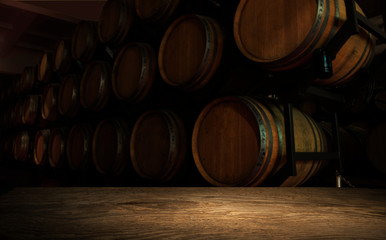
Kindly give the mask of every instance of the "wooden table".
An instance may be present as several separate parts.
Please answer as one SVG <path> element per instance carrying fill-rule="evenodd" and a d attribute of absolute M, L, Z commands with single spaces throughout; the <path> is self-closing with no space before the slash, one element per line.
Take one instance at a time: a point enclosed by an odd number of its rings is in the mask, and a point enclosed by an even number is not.
<path fill-rule="evenodd" d="M 0 195 L 0 239 L 162 239 L 294 239 L 326 238 L 331 239 L 386 239 L 386 189 L 363 189 L 359 188 L 349 189 L 323 188 L 218 188 L 211 187 L 207 188 L 16 188 Z"/>

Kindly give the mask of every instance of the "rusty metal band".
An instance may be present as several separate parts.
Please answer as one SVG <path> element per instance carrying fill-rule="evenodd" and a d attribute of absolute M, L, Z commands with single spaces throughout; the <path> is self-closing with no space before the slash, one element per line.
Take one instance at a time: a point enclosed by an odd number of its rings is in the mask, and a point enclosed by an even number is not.
<path fill-rule="evenodd" d="M 150 77 L 151 72 L 150 70 L 152 67 L 150 49 L 149 51 L 150 46 L 148 44 L 138 43 L 136 44 L 140 47 L 141 57 L 141 71 L 139 80 L 137 86 L 135 90 L 135 94 L 130 98 L 135 100 L 135 99 L 142 94 L 145 88 L 145 86 L 148 81 Z"/>
<path fill-rule="evenodd" d="M 247 180 L 249 182 L 257 178 L 256 174 L 262 169 L 262 170 L 266 169 L 268 164 L 264 164 L 264 160 L 265 158 L 269 159 L 272 153 L 272 146 L 273 142 L 271 137 L 268 140 L 268 136 L 273 136 L 272 135 L 272 130 L 269 125 L 264 123 L 270 123 L 263 109 L 257 104 L 253 103 L 252 99 L 248 97 L 237 97 L 243 103 L 250 109 L 256 120 L 259 128 L 260 138 L 260 149 L 255 149 L 260 152 L 256 164 L 254 168 Z"/>
<path fill-rule="evenodd" d="M 118 121 L 120 120 L 111 119 L 110 122 L 112 122 L 115 127 L 116 132 L 117 136 L 117 143 L 116 156 L 114 160 L 114 162 L 112 166 L 112 172 L 110 172 L 114 175 L 119 174 L 122 169 L 123 165 L 124 166 L 126 165 L 122 164 L 123 162 L 123 157 L 124 137 L 124 128 L 120 122 Z"/>
<path fill-rule="evenodd" d="M 101 72 L 100 80 L 99 84 L 98 93 L 98 98 L 95 103 L 93 107 L 94 109 L 98 109 L 99 106 L 103 100 L 103 92 L 105 91 L 106 85 L 106 79 L 107 71 L 105 64 L 102 63 L 104 62 L 99 62 L 95 64 L 97 64 L 100 66 Z"/>
<path fill-rule="evenodd" d="M 204 28 L 206 37 L 205 45 L 205 49 L 202 61 L 196 73 L 195 74 L 188 83 L 180 85 L 180 87 L 187 88 L 192 88 L 193 86 L 199 84 L 196 82 L 198 82 L 204 73 L 205 68 L 208 66 L 209 61 L 211 54 L 215 51 L 217 51 L 212 46 L 217 45 L 215 44 L 216 38 L 212 33 L 212 29 L 209 23 L 209 18 L 198 15 L 194 15 L 202 24 Z"/>
<path fill-rule="evenodd" d="M 162 177 L 167 177 L 170 171 L 168 166 L 172 166 L 173 167 L 175 159 L 174 155 L 175 156 L 177 148 L 177 133 L 175 129 L 174 129 L 172 124 L 176 122 L 174 116 L 166 110 L 160 110 L 160 113 L 163 114 L 163 117 L 167 124 L 169 132 L 169 138 L 170 146 L 169 144 L 168 164 L 164 167 L 163 172 L 165 172 L 165 176 Z"/>

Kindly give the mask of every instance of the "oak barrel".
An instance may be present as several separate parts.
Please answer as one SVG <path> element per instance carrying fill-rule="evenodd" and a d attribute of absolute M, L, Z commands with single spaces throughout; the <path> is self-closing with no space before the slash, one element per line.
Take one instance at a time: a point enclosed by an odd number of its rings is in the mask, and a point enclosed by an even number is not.
<path fill-rule="evenodd" d="M 78 171 L 85 171 L 89 168 L 92 161 L 92 152 L 91 152 L 93 132 L 93 128 L 91 125 L 79 123 L 72 126 L 69 133 L 67 137 L 66 150 L 67 161 L 71 169 Z"/>
<path fill-rule="evenodd" d="M 42 56 L 38 65 L 38 74 L 37 74 L 39 82 L 45 83 L 49 82 L 51 80 L 53 65 L 53 58 L 51 53 L 49 53 L 45 52 Z"/>
<path fill-rule="evenodd" d="M 68 75 L 63 78 L 63 79 L 60 86 L 58 94 L 58 109 L 59 113 L 63 115 L 71 118 L 76 116 L 79 110 L 80 106 L 79 92 L 80 90 L 80 78 L 82 78 L 78 75 Z"/>
<path fill-rule="evenodd" d="M 92 153 L 94 165 L 98 172 L 105 175 L 116 176 L 120 175 L 123 172 L 129 161 L 129 157 L 130 135 L 131 132 L 126 122 L 122 119 L 105 119 L 100 122 L 97 127 L 93 136 L 92 147 Z"/>
<path fill-rule="evenodd" d="M 64 128 L 56 128 L 51 131 L 51 132 L 49 140 L 48 151 L 48 157 L 51 167 L 58 168 L 63 167 L 66 161 L 66 148 L 68 129 Z"/>
<path fill-rule="evenodd" d="M 94 56 L 99 43 L 97 32 L 97 24 L 93 22 L 81 21 L 76 27 L 72 37 L 71 48 L 71 54 L 74 59 L 83 62 L 89 62 Z"/>
<path fill-rule="evenodd" d="M 130 155 L 133 166 L 138 175 L 143 178 L 153 180 L 159 182 L 166 182 L 173 178 L 179 170 L 184 160 L 186 152 L 186 135 L 184 126 L 177 114 L 170 110 L 152 110 L 146 112 L 139 117 L 134 126 L 130 142 Z"/>
<path fill-rule="evenodd" d="M 40 107 L 41 95 L 27 95 L 23 106 L 23 117 L 22 115 L 23 120 L 22 120 L 24 124 L 29 125 L 34 125 L 39 117 L 40 111 L 39 113 Z"/>
<path fill-rule="evenodd" d="M 270 100 L 258 100 L 248 97 L 224 97 L 215 100 L 208 104 L 201 112 L 195 124 L 192 139 L 192 149 L 195 163 L 202 176 L 210 183 L 217 186 L 258 186 L 280 169 L 286 161 L 286 149 L 283 110 L 282 106 Z M 321 152 L 326 150 L 325 137 L 322 131 L 310 117 L 294 108 L 293 117 L 295 136 L 295 150 L 299 152 Z M 289 176 L 280 186 L 299 186 L 317 172 L 321 162 L 311 159 L 307 161 L 300 161 L 296 162 L 297 176 Z"/>
<path fill-rule="evenodd" d="M 118 45 L 122 43 L 127 36 L 133 24 L 135 17 L 135 11 L 134 0 L 108 0 L 105 4 L 100 15 L 98 23 L 98 35 L 101 42 L 105 44 L 114 45 Z"/>
<path fill-rule="evenodd" d="M 22 93 L 27 93 L 31 92 L 37 80 L 36 71 L 36 67 L 28 66 L 24 68 L 20 79 L 20 86 Z"/>
<path fill-rule="evenodd" d="M 144 100 L 152 87 L 155 79 L 157 68 L 156 57 L 153 49 L 149 44 L 143 43 L 130 43 L 121 49 L 121 50 L 115 60 L 112 72 L 112 88 L 116 97 L 131 103 L 136 103 Z"/>
<path fill-rule="evenodd" d="M 50 134 L 50 130 L 48 129 L 44 129 L 37 131 L 34 141 L 34 162 L 39 166 L 44 166 L 47 164 L 48 160 L 48 147 Z"/>
<path fill-rule="evenodd" d="M 162 39 L 159 51 L 158 60 L 160 73 L 164 81 L 168 84 L 182 89 L 188 91 L 195 91 L 207 85 L 219 66 L 223 51 L 223 34 L 217 22 L 213 18 L 197 15 L 184 15 L 175 20 L 168 28 Z"/>
<path fill-rule="evenodd" d="M 344 0 L 319 0 L 315 1 L 303 0 L 295 0 L 290 2 L 286 0 L 264 0 L 260 1 L 250 0 L 240 0 L 234 19 L 234 36 L 238 47 L 245 56 L 267 69 L 276 71 L 287 70 L 306 65 L 310 63 L 314 50 L 325 46 L 337 32 L 346 20 L 346 12 Z M 315 79 L 319 85 L 340 85 L 352 80 L 359 69 L 368 65 L 371 61 L 374 54 L 374 46 L 373 37 L 363 28 L 359 26 L 359 34 L 351 36 L 341 49 L 332 63 L 334 74 L 330 79 Z M 357 4 L 358 11 L 362 12 Z"/>
<path fill-rule="evenodd" d="M 148 21 L 154 23 L 162 23 L 168 20 L 172 16 L 180 2 L 180 0 L 160 0 L 156 1 L 146 0 L 135 0 L 135 6 L 137 15 L 141 20 Z"/>
<path fill-rule="evenodd" d="M 31 136 L 29 135 L 28 131 L 20 131 L 17 135 L 14 141 L 13 145 L 13 149 L 14 159 L 18 161 L 26 161 L 26 160 L 28 157 L 30 146 L 30 141 Z"/>
<path fill-rule="evenodd" d="M 54 121 L 57 119 L 58 115 L 58 94 L 60 85 L 56 83 L 54 84 L 48 84 L 45 89 L 42 97 L 41 108 L 41 112 L 42 118 L 50 121 Z"/>
<path fill-rule="evenodd" d="M 72 64 L 72 61 L 71 50 L 69 42 L 68 42 L 64 40 L 60 40 L 55 50 L 53 69 L 56 72 L 63 74 L 67 73 L 70 69 Z"/>
<path fill-rule="evenodd" d="M 106 105 L 110 97 L 111 91 L 111 67 L 109 63 L 104 61 L 92 61 L 86 68 L 82 76 L 80 87 L 80 99 L 81 105 L 85 108 L 90 109 L 95 111 L 99 111 L 103 109 Z"/>

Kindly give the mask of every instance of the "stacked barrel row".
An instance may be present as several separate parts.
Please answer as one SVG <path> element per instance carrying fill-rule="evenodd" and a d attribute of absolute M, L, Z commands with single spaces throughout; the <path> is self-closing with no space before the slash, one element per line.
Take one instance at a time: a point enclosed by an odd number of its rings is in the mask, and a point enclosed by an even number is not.
<path fill-rule="evenodd" d="M 130 168 L 141 178 L 166 183 L 174 178 L 185 164 L 195 167 L 206 181 L 217 186 L 258 186 L 277 178 L 286 161 L 283 108 L 280 94 L 276 97 L 267 97 L 284 91 L 288 84 L 278 84 L 271 75 L 282 71 L 307 69 L 311 66 L 313 52 L 327 43 L 346 19 L 343 0 L 329 1 L 296 1 L 290 6 L 283 0 L 257 2 L 248 0 L 234 1 L 180 1 L 176 0 L 154 1 L 108 0 L 105 5 L 98 22 L 81 22 L 76 26 L 71 42 L 61 40 L 52 54 L 44 53 L 38 67 L 27 67 L 20 78 L 21 95 L 25 99 L 7 124 L 19 131 L 13 146 L 13 157 L 22 161 L 28 158 L 40 166 L 49 165 L 54 168 L 66 166 L 75 171 L 84 171 L 92 167 L 100 174 L 116 176 L 127 174 Z M 336 72 L 329 80 L 311 77 L 307 80 L 320 85 L 338 85 L 347 84 L 357 77 L 358 70 L 370 64 L 374 48 L 372 35 L 360 28 L 360 34 L 350 38 L 332 63 Z M 329 128 L 323 127 L 302 111 L 294 109 L 295 150 L 306 152 L 324 152 L 333 150 L 328 136 Z M 328 165 L 326 162 L 311 159 L 297 162 L 297 176 L 280 178 L 279 186 L 300 186 Z M 292 15 L 275 14 L 285 8 Z"/>

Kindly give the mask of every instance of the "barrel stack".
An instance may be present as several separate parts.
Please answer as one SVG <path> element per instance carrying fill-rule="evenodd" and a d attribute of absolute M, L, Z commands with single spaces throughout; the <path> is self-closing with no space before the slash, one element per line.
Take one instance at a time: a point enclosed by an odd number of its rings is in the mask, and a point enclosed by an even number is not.
<path fill-rule="evenodd" d="M 164 186 L 170 184 L 205 186 L 300 186 L 323 174 L 335 174 L 335 164 L 317 159 L 296 161 L 297 176 L 278 176 L 287 161 L 286 146 L 284 104 L 288 102 L 288 97 L 298 105 L 293 111 L 295 150 L 301 152 L 328 152 L 334 149 L 330 124 L 325 122 L 331 115 L 329 105 L 300 95 L 294 90 L 300 83 L 340 93 L 359 89 L 351 86 L 363 80 L 360 71 L 371 64 L 374 54 L 374 37 L 360 26 L 358 34 L 349 38 L 332 62 L 334 73 L 329 79 L 319 79 L 313 72 L 313 58 L 315 50 L 325 47 L 347 19 L 344 0 L 293 0 L 290 4 L 285 0 L 196 1 L 164 0 L 157 1 L 131 0 L 107 0 L 97 22 L 81 21 L 74 27 L 73 36 L 59 40 L 53 52 L 44 52 L 37 66 L 26 66 L 23 72 L 0 90 L 1 114 L 0 124 L 9 137 L 0 140 L 5 143 L 2 152 L 10 151 L 13 161 L 35 165 L 31 170 L 45 169 L 42 173 L 55 177 L 60 168 L 61 173 L 76 179 L 60 178 L 64 185 L 85 185 Z M 385 126 L 380 125 L 355 146 L 359 149 L 367 149 L 370 161 L 384 173 L 385 167 L 381 159 L 384 154 L 377 145 Z M 385 91 L 379 91 L 375 99 L 381 109 Z M 350 143 L 347 130 L 340 130 L 346 145 Z M 363 120 L 365 111 L 351 111 Z M 344 146 L 345 156 L 352 149 Z M 358 12 L 364 13 L 357 4 Z"/>

